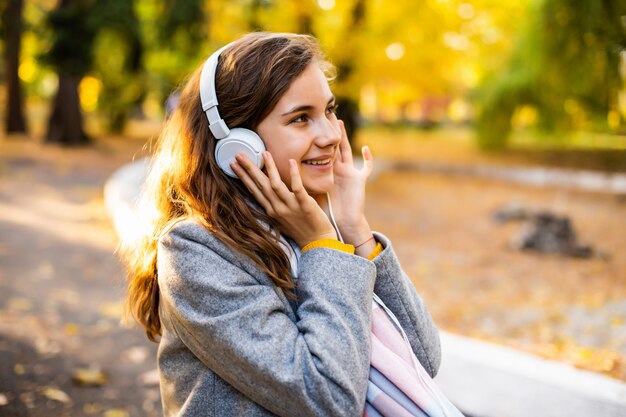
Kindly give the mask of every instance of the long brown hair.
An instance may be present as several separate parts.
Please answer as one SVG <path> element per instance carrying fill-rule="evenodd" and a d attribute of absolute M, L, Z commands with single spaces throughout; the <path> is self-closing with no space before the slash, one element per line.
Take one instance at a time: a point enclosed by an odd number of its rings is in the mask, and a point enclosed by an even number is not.
<path fill-rule="evenodd" d="M 254 198 L 240 181 L 229 177 L 220 170 L 214 158 L 215 139 L 210 132 L 207 119 L 202 109 L 199 91 L 200 66 L 192 75 L 180 93 L 179 105 L 167 122 L 160 137 L 143 197 L 143 210 L 140 215 L 151 219 L 145 235 L 131 245 L 123 246 L 123 254 L 128 266 L 129 274 L 127 307 L 129 311 L 144 328 L 149 339 L 155 341 L 161 333 L 159 314 L 159 291 L 157 279 L 157 243 L 160 236 L 169 225 L 181 218 L 190 216 L 198 220 L 218 238 L 232 248 L 248 256 L 266 272 L 276 286 L 280 288 L 289 296 L 293 296 L 294 284 L 291 275 L 288 257 L 278 245 L 275 233 L 273 237 L 258 221 L 264 222 L 276 230 L 275 223 L 264 211 L 253 204 Z M 312 63 L 318 63 L 329 77 L 333 69 L 324 59 L 316 39 L 307 35 L 256 32 L 248 34 L 231 44 L 221 53 L 216 75 L 216 90 L 219 102 L 219 112 L 229 127 L 243 127 L 254 130 L 272 110 L 294 80 Z"/>

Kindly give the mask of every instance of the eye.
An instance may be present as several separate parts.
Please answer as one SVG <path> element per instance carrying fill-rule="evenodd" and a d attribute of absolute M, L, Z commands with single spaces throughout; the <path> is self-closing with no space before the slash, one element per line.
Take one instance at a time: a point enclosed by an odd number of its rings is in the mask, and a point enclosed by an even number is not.
<path fill-rule="evenodd" d="M 329 105 L 326 110 L 327 114 L 337 114 L 338 105 L 336 104 L 331 104 L 333 105 Z"/>
<path fill-rule="evenodd" d="M 308 115 L 304 114 L 301 114 L 290 121 L 289 123 L 303 123 L 307 121 L 308 121 Z"/>

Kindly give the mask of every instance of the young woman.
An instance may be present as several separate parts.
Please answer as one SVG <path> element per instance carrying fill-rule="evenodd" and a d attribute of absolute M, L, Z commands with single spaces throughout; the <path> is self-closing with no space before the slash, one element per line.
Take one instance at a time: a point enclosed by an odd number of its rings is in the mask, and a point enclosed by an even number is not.
<path fill-rule="evenodd" d="M 433 376 L 438 370 L 440 355 L 438 334 L 423 303 L 400 266 L 387 237 L 371 231 L 364 212 L 365 184 L 374 160 L 366 146 L 363 150 L 364 166 L 356 169 L 343 125 L 335 116 L 335 99 L 328 85 L 331 70 L 314 38 L 306 35 L 251 33 L 227 46 L 213 57 L 216 67 L 212 76 L 209 61 L 192 75 L 180 95 L 180 100 L 161 137 L 144 197 L 152 204 L 145 214 L 154 216 L 150 235 L 130 253 L 129 307 L 152 341 L 159 339 L 158 361 L 165 416 L 361 416 L 364 410 L 369 373 L 372 302 L 375 292 L 398 318 L 421 365 Z M 259 134 L 267 151 L 260 151 L 263 164 L 238 151 L 235 159 L 216 155 L 220 129 L 247 128 Z M 216 100 L 203 90 L 207 82 L 215 84 Z M 219 116 L 209 120 L 218 107 Z"/>

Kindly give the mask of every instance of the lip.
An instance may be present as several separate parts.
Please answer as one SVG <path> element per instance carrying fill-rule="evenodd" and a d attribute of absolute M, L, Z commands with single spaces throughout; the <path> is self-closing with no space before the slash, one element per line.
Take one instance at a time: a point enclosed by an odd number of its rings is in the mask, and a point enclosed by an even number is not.
<path fill-rule="evenodd" d="M 307 161 L 318 161 L 328 159 L 332 160 L 330 161 L 334 160 L 334 153 L 329 153 L 331 154 L 325 154 L 319 155 L 315 157 L 310 158 L 302 159 L 302 162 Z"/>
<path fill-rule="evenodd" d="M 334 162 L 334 154 L 327 154 L 325 155 L 319 155 L 313 158 L 308 158 L 301 161 L 301 164 L 308 168 L 322 171 L 332 169 Z M 329 160 L 329 162 L 325 164 L 321 165 L 317 165 L 305 163 L 305 161 L 322 161 L 325 160 Z"/>
<path fill-rule="evenodd" d="M 308 169 L 323 171 L 332 169 L 333 165 L 333 160 L 331 159 L 327 164 L 319 165 L 308 164 L 303 162 L 300 164 L 304 166 Z"/>

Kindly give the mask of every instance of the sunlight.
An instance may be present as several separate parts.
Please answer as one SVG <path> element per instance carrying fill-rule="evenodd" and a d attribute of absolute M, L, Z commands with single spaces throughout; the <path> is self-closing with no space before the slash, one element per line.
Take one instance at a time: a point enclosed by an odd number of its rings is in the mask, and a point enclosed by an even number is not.
<path fill-rule="evenodd" d="M 475 14 L 474 7 L 472 4 L 468 3 L 461 3 L 458 7 L 457 11 L 460 17 L 464 19 L 468 20 L 473 18 Z"/>
<path fill-rule="evenodd" d="M 377 99 L 378 98 L 375 86 L 371 84 L 367 84 L 362 87 L 360 93 L 360 110 L 362 114 L 366 117 L 371 118 L 375 118 L 378 106 Z"/>
<path fill-rule="evenodd" d="M 443 34 L 443 43 L 449 48 L 455 50 L 462 51 L 467 50 L 470 46 L 469 40 L 466 35 L 461 34 L 454 32 L 447 32 Z"/>
<path fill-rule="evenodd" d="M 106 184 L 104 189 L 106 210 L 113 221 L 113 226 L 124 246 L 131 246 L 145 236 L 150 233 L 153 220 L 157 218 L 159 213 L 154 206 L 145 201 L 141 201 L 139 193 L 143 188 L 150 165 L 152 159 L 146 158 L 135 161 L 120 168 L 112 175 Z M 139 206 L 143 215 L 139 216 Z"/>
<path fill-rule="evenodd" d="M 39 87 L 40 93 L 43 97 L 49 97 L 54 94 L 58 87 L 58 75 L 51 73 L 47 73 L 43 78 L 41 82 Z"/>
<path fill-rule="evenodd" d="M 115 247 L 112 236 L 107 226 L 103 227 L 93 221 L 93 206 L 87 205 L 76 205 L 45 198 L 28 198 L 24 197 L 25 202 L 21 203 L 19 209 L 12 205 L 0 203 L 0 221 L 15 224 L 35 230 L 41 233 L 50 235 L 65 242 L 72 244 L 89 247 L 111 253 Z M 85 221 L 91 217 L 92 219 Z"/>
<path fill-rule="evenodd" d="M 389 59 L 395 61 L 399 60 L 403 57 L 405 52 L 405 48 L 403 44 L 399 42 L 395 42 L 387 46 L 386 50 L 386 54 Z"/>
<path fill-rule="evenodd" d="M 450 104 L 448 110 L 448 118 L 455 122 L 461 122 L 465 120 L 468 120 L 471 115 L 471 108 L 468 102 L 464 100 L 460 99 L 454 99 Z"/>
<path fill-rule="evenodd" d="M 318 0 L 317 2 L 320 8 L 328 11 L 334 9 L 335 5 L 335 0 Z"/>

